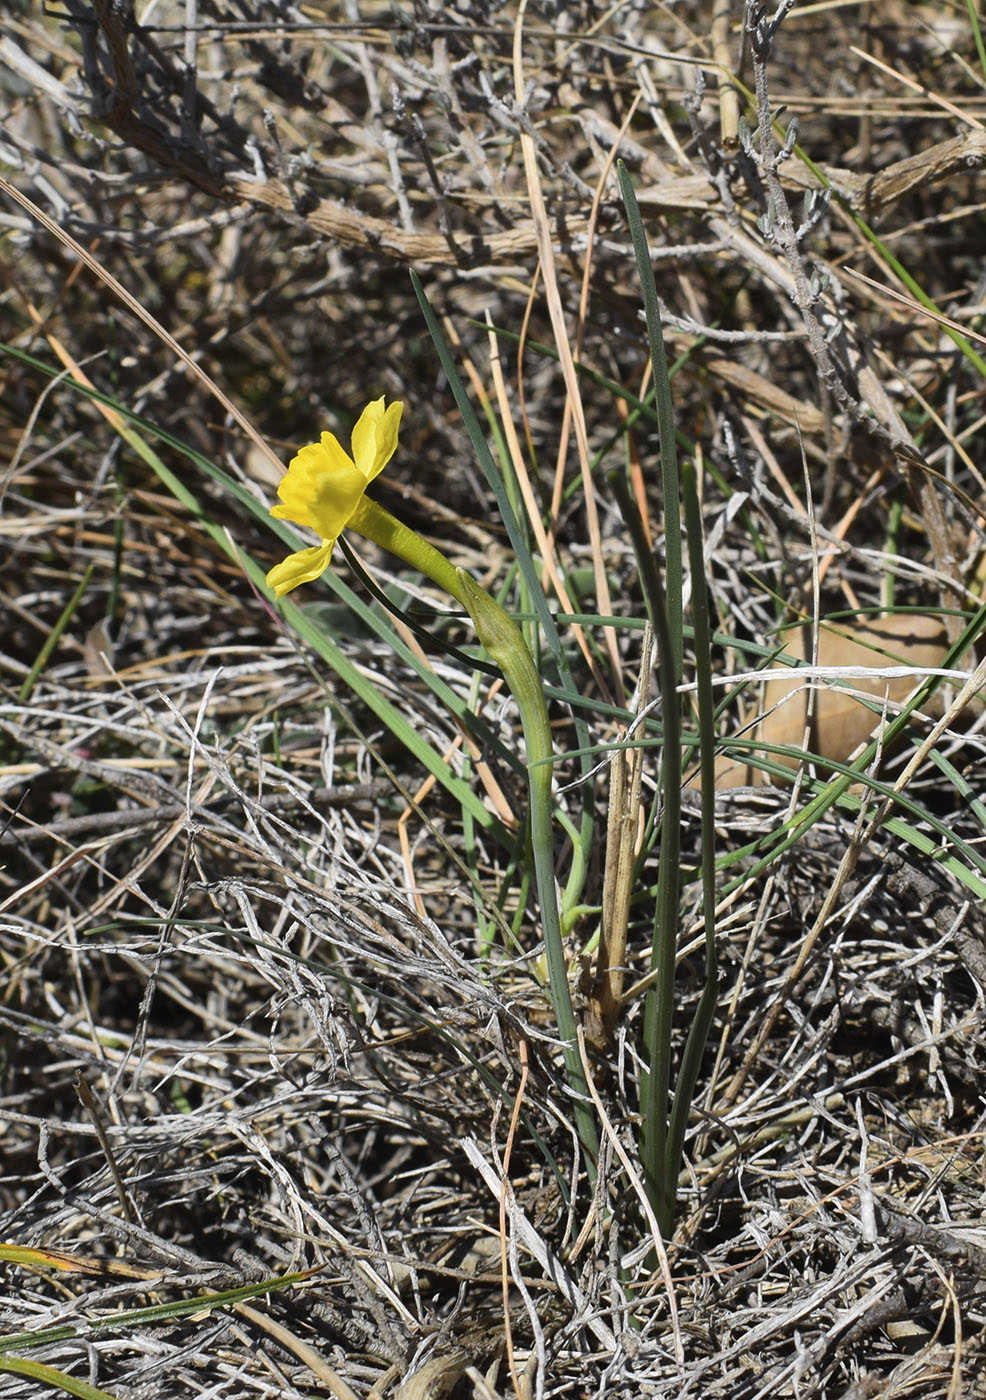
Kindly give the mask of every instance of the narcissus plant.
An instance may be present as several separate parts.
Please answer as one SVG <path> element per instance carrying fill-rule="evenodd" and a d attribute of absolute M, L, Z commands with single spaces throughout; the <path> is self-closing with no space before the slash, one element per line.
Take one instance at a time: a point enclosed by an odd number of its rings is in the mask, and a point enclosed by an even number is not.
<path fill-rule="evenodd" d="M 268 572 L 266 582 L 278 598 L 322 575 L 330 563 L 335 543 L 344 528 L 354 530 L 418 569 L 457 601 L 469 613 L 483 647 L 501 670 L 517 704 L 524 733 L 531 804 L 531 840 L 539 892 L 549 987 L 570 1085 L 576 1095 L 575 1117 L 591 1164 L 598 1152 L 598 1139 L 576 1037 L 576 1027 L 561 931 L 553 866 L 551 782 L 553 752 L 548 714 L 540 674 L 519 627 L 494 598 L 424 539 L 364 494 L 367 488 L 388 463 L 396 450 L 403 407 L 399 402 L 386 406 L 383 397 L 368 404 L 353 429 L 351 457 L 329 431 L 295 455 L 277 491 L 281 503 L 272 508 L 271 515 L 315 530 L 323 543 L 295 552 Z"/>

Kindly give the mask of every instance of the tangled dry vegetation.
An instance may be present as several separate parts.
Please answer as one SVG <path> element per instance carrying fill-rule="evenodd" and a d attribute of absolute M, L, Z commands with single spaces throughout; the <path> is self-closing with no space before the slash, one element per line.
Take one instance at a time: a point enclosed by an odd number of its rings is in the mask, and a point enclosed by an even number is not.
<path fill-rule="evenodd" d="M 968 5 L 959 1 L 795 4 L 765 57 L 771 107 L 799 151 L 771 167 L 758 143 L 749 13 L 739 0 L 518 5 L 487 0 L 315 3 L 70 0 L 45 12 L 23 0 L 0 19 L 3 507 L 0 899 L 3 1393 L 186 1397 L 837 1397 L 986 1395 L 982 900 L 948 863 L 952 840 L 983 844 L 983 739 L 969 714 L 907 769 L 930 729 L 919 720 L 883 775 L 916 805 L 879 822 L 834 807 L 719 911 L 723 990 L 687 1142 L 678 1229 L 657 1263 L 635 1173 L 641 1006 L 628 1004 L 610 1054 L 589 1066 L 607 1123 L 595 1191 L 581 1170 L 543 992 L 528 970 L 536 920 L 483 813 L 521 813 L 523 784 L 493 753 L 459 761 L 456 719 L 338 598 L 312 587 L 303 601 L 360 677 L 474 785 L 467 813 L 263 601 L 239 561 L 276 562 L 282 548 L 242 501 L 270 502 L 281 459 L 379 394 L 407 402 L 402 447 L 379 497 L 487 583 L 503 582 L 511 559 L 408 281 L 416 269 L 480 400 L 520 435 L 503 450 L 529 462 L 578 611 L 643 618 L 634 554 L 602 472 L 586 508 L 556 346 L 559 312 L 578 364 L 589 454 L 630 468 L 662 554 L 656 429 L 622 404 L 647 386 L 640 288 L 611 164 L 618 153 L 634 179 L 656 266 L 683 449 L 701 455 L 708 587 L 721 635 L 762 644 L 785 619 L 887 603 L 975 612 L 981 539 L 983 368 L 924 311 L 905 273 L 981 351 L 986 93 Z M 802 808 L 805 790 L 734 786 L 717 798 L 719 851 L 734 854 Z M 171 489 L 123 436 L 124 422 L 78 385 L 87 382 L 229 473 L 240 501 L 162 438 Z M 635 689 L 641 633 L 622 627 L 596 667 L 612 699 Z M 701 987 L 693 884 L 685 886 L 678 991 L 682 1027 Z M 633 980 L 647 967 L 653 867 L 643 861 L 627 949 Z M 596 833 L 585 903 L 600 901 L 608 767 L 587 793 Z M 626 731 L 583 665 L 589 730 L 604 750 Z M 444 604 L 371 550 L 374 578 L 401 603 Z M 577 820 L 587 792 L 574 759 L 559 763 L 559 802 Z M 476 704 L 468 671 L 429 648 L 430 663 L 463 704 Z M 482 691 L 488 724 L 516 750 L 513 708 Z M 575 749 L 568 712 L 555 708 L 557 751 Z M 685 863 L 697 858 L 697 815 L 686 803 Z M 721 672 L 748 664 L 720 645 Z M 925 835 L 923 854 L 893 823 Z"/>

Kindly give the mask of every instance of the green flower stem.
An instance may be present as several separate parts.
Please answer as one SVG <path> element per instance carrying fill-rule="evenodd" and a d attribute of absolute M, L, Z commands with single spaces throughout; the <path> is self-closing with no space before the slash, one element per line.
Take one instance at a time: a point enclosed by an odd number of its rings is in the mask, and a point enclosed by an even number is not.
<path fill-rule="evenodd" d="M 549 990 L 562 1047 L 568 1082 L 574 1096 L 574 1115 L 581 1142 L 587 1154 L 589 1172 L 592 1177 L 599 1147 L 596 1125 L 576 1038 L 576 1026 L 563 943 L 553 859 L 551 782 L 553 750 L 548 714 L 540 675 L 521 631 L 504 609 L 462 569 L 457 569 L 427 541 L 375 503 L 364 497 L 348 526 L 421 571 L 470 613 L 482 646 L 500 668 L 518 707 L 525 741 L 530 798 L 531 835 L 548 971 Z"/>
<path fill-rule="evenodd" d="M 483 647 L 502 671 L 520 712 L 526 748 L 530 799 L 531 836 L 548 970 L 548 985 L 562 1048 L 569 1086 L 575 1096 L 574 1115 L 579 1136 L 587 1154 L 590 1176 L 594 1176 L 594 1163 L 599 1151 L 595 1120 L 576 1038 L 576 1026 L 563 943 L 553 857 L 551 784 L 553 753 L 548 714 L 540 674 L 519 628 L 502 607 L 463 570 L 458 570 L 462 603 L 470 613 Z"/>
<path fill-rule="evenodd" d="M 347 526 L 405 561 L 432 580 L 436 585 L 451 595 L 455 601 L 468 610 L 459 582 L 460 571 L 443 555 L 417 533 L 376 503 L 363 496 Z"/>

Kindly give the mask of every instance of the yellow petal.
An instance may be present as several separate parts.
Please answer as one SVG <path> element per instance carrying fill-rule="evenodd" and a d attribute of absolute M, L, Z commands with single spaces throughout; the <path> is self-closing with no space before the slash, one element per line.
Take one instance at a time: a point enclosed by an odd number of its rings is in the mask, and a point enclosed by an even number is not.
<path fill-rule="evenodd" d="M 300 585 L 320 577 L 329 565 L 335 540 L 330 540 L 319 546 L 305 549 L 292 554 L 269 571 L 266 577 L 267 584 L 279 598 Z"/>
<path fill-rule="evenodd" d="M 403 410 L 403 404 L 397 401 L 384 408 L 384 397 L 368 404 L 353 430 L 352 437 L 353 458 L 366 483 L 372 481 L 383 469 L 389 461 L 397 447 L 399 426 Z"/>

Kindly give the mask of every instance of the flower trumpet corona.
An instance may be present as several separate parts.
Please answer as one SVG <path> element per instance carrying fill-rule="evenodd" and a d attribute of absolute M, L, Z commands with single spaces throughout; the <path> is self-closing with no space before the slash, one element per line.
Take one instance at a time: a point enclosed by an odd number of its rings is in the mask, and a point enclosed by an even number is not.
<path fill-rule="evenodd" d="M 305 447 L 296 455 L 278 489 L 279 503 L 270 514 L 315 529 L 323 544 L 294 553 L 267 574 L 267 583 L 278 598 L 304 583 L 317 579 L 328 567 L 336 539 L 348 527 L 412 565 L 455 599 L 469 613 L 483 646 L 502 671 L 519 709 L 527 753 L 532 845 L 539 896 L 550 993 L 563 1052 L 579 1133 L 588 1155 L 590 1174 L 598 1151 L 598 1138 L 579 1050 L 560 921 L 552 857 L 551 777 L 553 753 L 548 713 L 541 678 L 521 630 L 500 605 L 471 578 L 414 531 L 364 495 L 367 488 L 391 458 L 396 448 L 402 405 L 396 402 L 385 408 L 383 397 L 367 406 L 352 432 L 352 458 L 331 433 L 323 433 L 319 442 Z"/>

